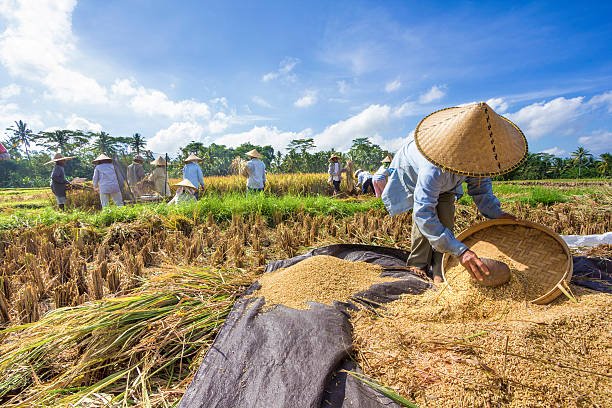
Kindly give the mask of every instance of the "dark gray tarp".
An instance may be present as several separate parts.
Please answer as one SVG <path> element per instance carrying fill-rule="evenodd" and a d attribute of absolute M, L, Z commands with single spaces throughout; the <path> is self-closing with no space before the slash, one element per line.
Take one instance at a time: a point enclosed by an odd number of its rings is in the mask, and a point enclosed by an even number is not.
<path fill-rule="evenodd" d="M 236 302 L 225 323 L 181 401 L 180 407 L 215 408 L 366 408 L 399 407 L 395 403 L 345 373 L 344 370 L 360 371 L 351 358 L 352 334 L 347 312 L 357 302 L 374 305 L 391 301 L 405 293 L 421 293 L 432 286 L 429 281 L 402 269 L 405 265 L 408 253 L 397 249 L 362 245 L 341 244 L 314 249 L 305 254 L 286 260 L 272 262 L 266 267 L 267 272 L 290 266 L 308 257 L 316 255 L 328 255 L 352 261 L 364 261 L 385 266 L 384 275 L 399 277 L 399 281 L 374 285 L 367 290 L 357 294 L 347 303 L 336 302 L 333 306 L 311 303 L 310 310 L 295 310 L 281 305 L 261 314 L 262 298 L 242 298 Z M 609 263 L 600 264 L 575 258 L 574 283 L 589 287 L 596 282 L 598 290 L 611 292 Z M 246 292 L 251 293 L 259 287 L 256 282 Z M 602 278 L 608 279 L 608 286 L 601 286 Z"/>

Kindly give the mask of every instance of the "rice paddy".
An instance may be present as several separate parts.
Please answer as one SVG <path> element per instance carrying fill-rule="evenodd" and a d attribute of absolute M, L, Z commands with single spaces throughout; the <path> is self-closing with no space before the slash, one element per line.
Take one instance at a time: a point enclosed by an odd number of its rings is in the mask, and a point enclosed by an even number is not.
<path fill-rule="evenodd" d="M 69 211 L 55 211 L 48 190 L 0 190 L 0 404 L 7 406 L 175 406 L 235 300 L 259 276 L 268 261 L 294 256 L 314 247 L 335 243 L 362 243 L 410 249 L 411 214 L 389 218 L 380 201 L 370 196 L 331 198 L 325 175 L 271 176 L 266 194 L 244 195 L 244 179 L 232 176 L 206 179 L 208 193 L 199 202 L 173 207 L 157 204 L 139 204 L 96 211 L 93 205 L 98 197 L 87 191 L 69 191 Z M 522 186 L 496 183 L 504 207 L 519 218 L 541 223 L 561 234 L 594 234 L 612 230 L 612 188 L 609 184 L 560 186 L 556 188 L 543 184 Z M 469 199 L 457 204 L 456 231 L 483 220 Z M 407 391 L 373 370 L 364 370 L 374 378 L 400 392 Z M 539 189 L 555 191 L 544 201 L 521 199 L 538 196 Z"/>

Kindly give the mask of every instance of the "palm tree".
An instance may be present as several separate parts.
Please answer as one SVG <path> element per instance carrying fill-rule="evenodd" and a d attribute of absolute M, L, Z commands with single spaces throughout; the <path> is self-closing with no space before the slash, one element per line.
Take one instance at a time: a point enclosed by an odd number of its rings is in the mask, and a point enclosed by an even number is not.
<path fill-rule="evenodd" d="M 581 175 L 581 170 L 583 162 L 586 159 L 592 158 L 592 154 L 587 150 L 581 146 L 576 149 L 578 150 L 571 153 L 571 157 L 573 158 L 573 162 L 578 164 L 579 173 L 578 176 L 580 179 Z"/>
<path fill-rule="evenodd" d="M 107 154 L 112 156 L 116 153 L 121 142 L 120 138 L 113 137 L 109 134 L 103 131 L 97 133 L 90 133 L 90 136 L 94 138 L 94 150 L 98 153 L 102 153 Z"/>
<path fill-rule="evenodd" d="M 146 141 L 144 137 L 139 133 L 135 133 L 130 139 L 129 137 L 129 145 L 136 154 L 136 155 L 140 155 L 140 151 L 146 147 Z"/>
<path fill-rule="evenodd" d="M 12 131 L 14 136 L 14 140 L 18 143 L 24 145 L 25 151 L 29 162 L 30 158 L 29 148 L 30 146 L 30 142 L 33 138 L 32 130 L 28 129 L 27 124 L 20 120 L 15 122 L 16 127 L 11 126 L 5 130 Z"/>
<path fill-rule="evenodd" d="M 604 177 L 608 175 L 611 172 L 612 168 L 612 154 L 608 153 L 604 153 L 600 155 L 601 160 L 597 165 L 597 169 L 601 176 Z"/>
<path fill-rule="evenodd" d="M 42 146 L 52 151 L 59 152 L 67 156 L 67 152 L 78 144 L 85 143 L 87 139 L 81 132 L 77 131 L 62 129 L 64 130 L 58 130 L 42 132 L 35 137 L 35 140 L 39 141 Z"/>

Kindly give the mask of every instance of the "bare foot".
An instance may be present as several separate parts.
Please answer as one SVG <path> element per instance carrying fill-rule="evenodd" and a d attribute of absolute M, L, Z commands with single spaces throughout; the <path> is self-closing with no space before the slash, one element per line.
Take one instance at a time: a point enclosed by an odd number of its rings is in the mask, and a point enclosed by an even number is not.
<path fill-rule="evenodd" d="M 435 285 L 440 284 L 444 282 L 443 278 L 440 276 L 434 276 L 434 277 L 433 281 Z"/>

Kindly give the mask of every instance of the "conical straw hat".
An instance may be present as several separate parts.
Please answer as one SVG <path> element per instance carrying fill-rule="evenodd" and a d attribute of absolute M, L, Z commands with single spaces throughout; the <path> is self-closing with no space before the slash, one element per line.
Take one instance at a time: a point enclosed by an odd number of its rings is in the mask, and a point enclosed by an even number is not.
<path fill-rule="evenodd" d="M 187 187 L 194 189 L 198 189 L 187 179 L 184 179 L 179 182 L 175 184 L 174 185 L 174 186 L 178 186 Z"/>
<path fill-rule="evenodd" d="M 392 161 L 392 159 L 390 155 L 388 155 L 380 162 L 383 163 L 391 163 Z"/>
<path fill-rule="evenodd" d="M 197 156 L 196 155 L 192 153 L 185 159 L 185 162 L 188 163 L 194 161 L 201 161 L 202 159 Z"/>
<path fill-rule="evenodd" d="M 464 106 L 447 108 L 433 113 L 426 117 L 416 126 L 414 138 L 419 151 L 432 163 L 450 172 L 463 175 L 481 177 L 493 176 L 506 173 L 518 167 L 526 157 L 528 148 L 526 138 L 520 129 L 509 120 L 497 114 L 484 102 Z"/>
<path fill-rule="evenodd" d="M 138 162 L 144 162 L 144 158 L 142 156 L 138 155 L 136 155 L 133 159 L 133 161 Z"/>
<path fill-rule="evenodd" d="M 262 155 L 255 149 L 252 150 L 244 154 L 246 155 L 246 156 L 258 158 L 262 158 Z"/>
<path fill-rule="evenodd" d="M 45 165 L 48 164 L 54 163 L 60 161 L 65 161 L 70 160 L 74 158 L 73 156 L 66 157 L 64 156 L 60 153 L 56 153 L 53 158 L 49 161 L 45 163 Z"/>
<path fill-rule="evenodd" d="M 334 153 L 334 154 L 331 155 L 329 159 L 329 161 L 333 160 L 334 159 L 340 159 L 340 155 L 339 157 L 338 155 Z"/>
<path fill-rule="evenodd" d="M 102 161 L 108 160 L 112 160 L 113 159 L 104 154 L 100 154 L 98 157 L 93 160 L 93 163 L 96 163 Z"/>
<path fill-rule="evenodd" d="M 166 162 L 165 159 L 160 156 L 157 159 L 149 163 L 152 165 L 159 166 L 166 166 Z"/>

